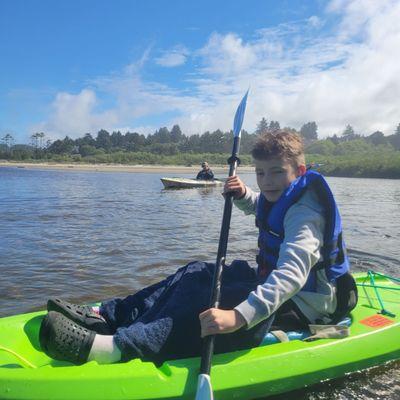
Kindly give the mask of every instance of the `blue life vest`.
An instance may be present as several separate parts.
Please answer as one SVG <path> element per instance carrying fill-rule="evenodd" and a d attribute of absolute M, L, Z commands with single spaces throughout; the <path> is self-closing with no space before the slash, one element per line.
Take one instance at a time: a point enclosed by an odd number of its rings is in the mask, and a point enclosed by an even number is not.
<path fill-rule="evenodd" d="M 264 279 L 276 268 L 280 247 L 284 240 L 284 218 L 289 208 L 298 201 L 308 188 L 313 188 L 319 199 L 324 209 L 325 225 L 323 246 L 321 250 L 323 260 L 313 267 L 306 283 L 302 290 L 315 292 L 316 288 L 316 273 L 318 269 L 324 268 L 329 281 L 334 281 L 349 271 L 349 263 L 342 235 L 342 227 L 340 215 L 332 193 L 324 177 L 316 171 L 307 171 L 304 175 L 295 179 L 282 194 L 277 202 L 273 203 L 268 202 L 265 196 L 261 193 L 258 200 L 256 219 L 256 224 L 259 228 L 259 236 L 258 240 L 259 252 L 257 259 L 259 276 Z"/>

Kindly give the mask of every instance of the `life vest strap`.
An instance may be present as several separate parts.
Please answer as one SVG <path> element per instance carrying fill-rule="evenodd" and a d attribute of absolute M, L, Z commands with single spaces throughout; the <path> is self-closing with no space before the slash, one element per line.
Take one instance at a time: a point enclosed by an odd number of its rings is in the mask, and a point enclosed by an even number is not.
<path fill-rule="evenodd" d="M 276 257 L 280 256 L 279 255 L 279 248 L 276 248 L 269 246 L 265 243 L 259 239 L 258 242 L 258 246 L 260 250 L 270 254 Z"/>
<path fill-rule="evenodd" d="M 265 221 L 262 221 L 256 218 L 255 221 L 255 223 L 256 227 L 266 232 L 275 237 L 279 238 L 283 240 L 284 238 L 284 234 L 282 234 L 273 230 L 269 224 Z"/>
<path fill-rule="evenodd" d="M 348 315 L 351 310 L 356 306 L 358 298 L 358 293 L 356 284 L 354 278 L 348 271 L 341 276 L 336 279 L 337 297 L 337 305 L 336 309 L 334 313 L 330 315 L 333 323 L 336 323 Z"/>

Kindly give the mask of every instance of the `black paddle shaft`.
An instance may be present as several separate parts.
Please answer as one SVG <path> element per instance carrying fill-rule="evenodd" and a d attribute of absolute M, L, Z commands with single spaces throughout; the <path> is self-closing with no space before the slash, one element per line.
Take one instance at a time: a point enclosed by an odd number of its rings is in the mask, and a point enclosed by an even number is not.
<path fill-rule="evenodd" d="M 227 249 L 230 225 L 233 202 L 233 193 L 227 193 L 225 199 L 224 210 L 220 234 L 218 250 L 215 269 L 214 272 L 211 296 L 210 304 L 210 308 L 218 308 L 220 299 L 221 277 L 226 255 Z M 214 345 L 215 335 L 210 335 L 205 337 L 203 343 L 203 352 L 201 360 L 200 373 L 210 375 L 211 361 L 214 350 Z M 240 142 L 240 136 L 235 136 L 234 139 L 232 155 L 228 160 L 230 166 L 229 171 L 229 177 L 236 175 L 236 169 L 239 161 L 238 157 Z"/>

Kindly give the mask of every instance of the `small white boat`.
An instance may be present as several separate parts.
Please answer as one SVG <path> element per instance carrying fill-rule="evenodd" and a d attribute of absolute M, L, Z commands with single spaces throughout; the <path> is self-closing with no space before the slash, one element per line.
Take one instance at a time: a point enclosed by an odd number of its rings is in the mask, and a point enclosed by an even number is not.
<path fill-rule="evenodd" d="M 212 180 L 200 180 L 184 178 L 174 177 L 170 178 L 164 177 L 161 180 L 165 188 L 190 188 L 207 187 L 211 187 L 225 184 L 223 180 L 216 179 Z"/>

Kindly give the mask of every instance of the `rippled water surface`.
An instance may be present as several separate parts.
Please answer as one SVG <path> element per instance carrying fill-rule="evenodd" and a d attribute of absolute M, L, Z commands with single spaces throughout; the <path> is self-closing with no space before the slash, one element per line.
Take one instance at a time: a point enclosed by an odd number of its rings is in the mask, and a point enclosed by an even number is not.
<path fill-rule="evenodd" d="M 174 272 L 176 268 L 194 260 L 215 261 L 223 207 L 221 188 L 178 190 L 163 190 L 159 174 L 103 172 L 89 172 L 25 169 L 0 167 L 0 317 L 43 308 L 47 297 L 60 296 L 78 301 L 91 301 L 129 294 Z M 394 275 L 400 275 L 400 180 L 328 178 L 340 206 L 345 232 L 345 237 L 354 270 L 363 271 L 371 268 Z M 286 395 L 275 399 L 400 399 L 400 364 L 395 362 L 338 380 Z M 252 219 L 234 208 L 228 250 L 228 261 L 237 258 L 254 260 L 257 233 Z M 251 172 L 240 176 L 250 187 L 256 188 L 255 177 Z"/>

